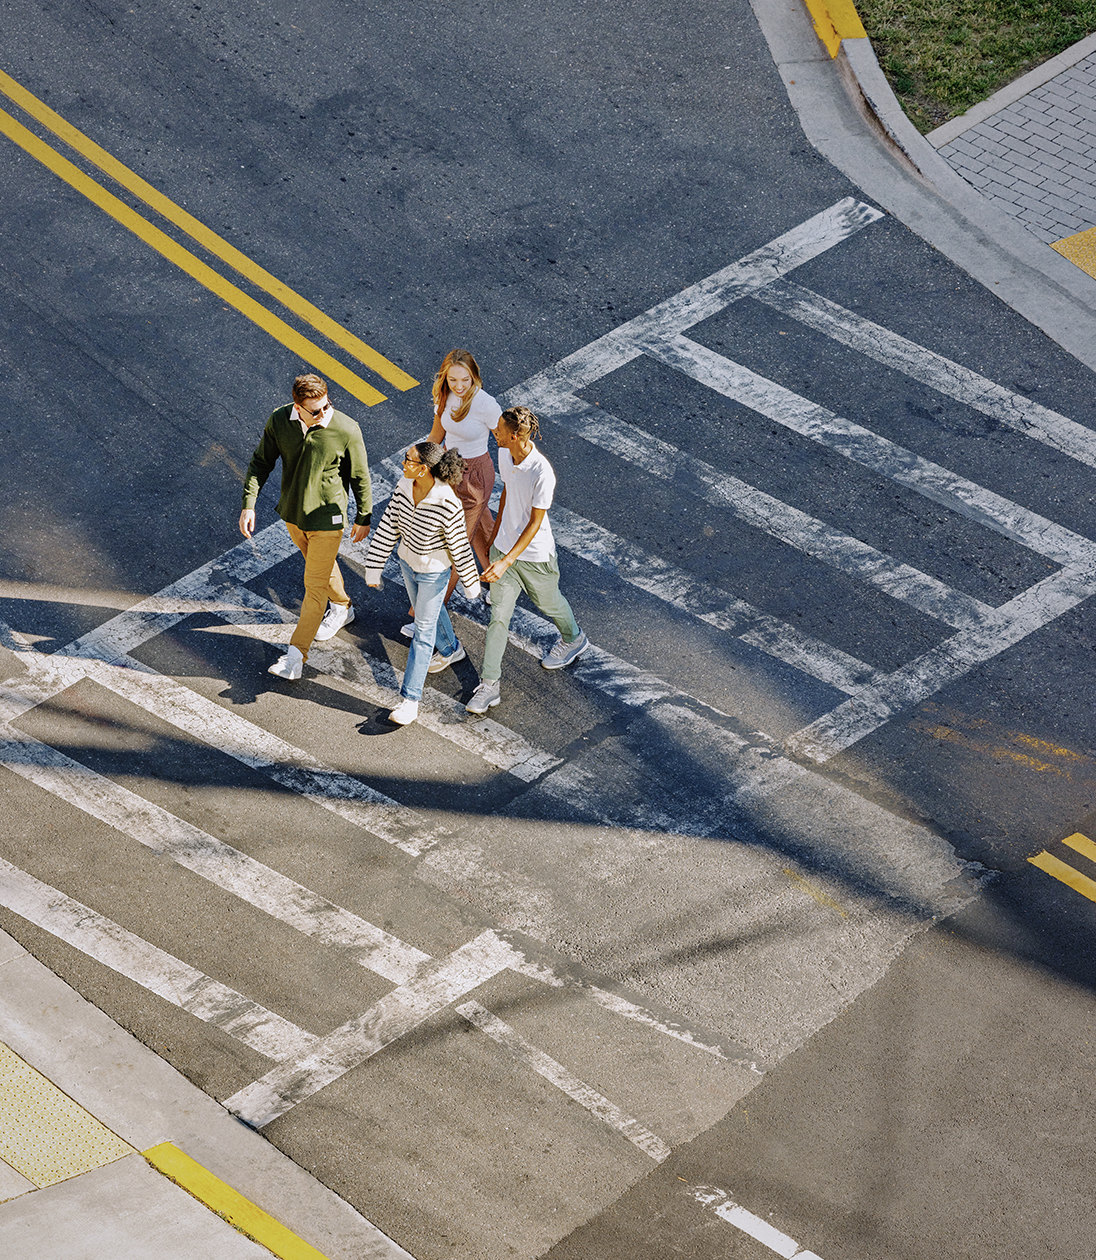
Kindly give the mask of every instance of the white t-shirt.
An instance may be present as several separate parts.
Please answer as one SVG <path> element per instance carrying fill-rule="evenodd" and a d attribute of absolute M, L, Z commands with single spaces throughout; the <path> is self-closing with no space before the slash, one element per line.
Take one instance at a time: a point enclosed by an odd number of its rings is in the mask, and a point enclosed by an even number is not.
<path fill-rule="evenodd" d="M 452 419 L 452 414 L 461 404 L 461 400 L 453 393 L 449 394 L 441 419 L 445 435 L 445 445 L 447 449 L 455 449 L 464 459 L 471 459 L 488 452 L 488 435 L 496 428 L 502 412 L 494 397 L 488 394 L 482 389 L 478 389 L 472 399 L 468 413 L 463 420 L 456 422 Z"/>
<path fill-rule="evenodd" d="M 515 464 L 509 451 L 503 447 L 498 450 L 499 472 L 504 484 L 506 494 L 503 514 L 494 544 L 504 555 L 513 547 L 528 523 L 534 508 L 549 509 L 552 503 L 556 478 L 551 466 L 535 446 L 519 464 Z M 537 532 L 528 546 L 516 559 L 523 561 L 542 562 L 549 561 L 556 551 L 554 539 L 547 515 L 545 515 Z"/>

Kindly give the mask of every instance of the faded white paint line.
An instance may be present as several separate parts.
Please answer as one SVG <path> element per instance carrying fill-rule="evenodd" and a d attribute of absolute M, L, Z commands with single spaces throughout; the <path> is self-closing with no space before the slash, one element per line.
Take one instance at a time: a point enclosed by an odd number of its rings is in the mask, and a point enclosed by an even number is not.
<path fill-rule="evenodd" d="M 420 726 L 524 782 L 531 782 L 559 764 L 561 759 L 535 746 L 490 718 L 473 724 L 465 721 L 464 703 L 428 686 L 423 693 L 417 721 Z M 398 703 L 402 674 L 387 661 L 372 657 L 355 644 L 337 639 L 314 645 L 309 654 L 309 666 L 345 684 L 347 690 L 379 708 L 392 708 Z M 269 616 L 270 622 L 252 620 L 250 608 L 225 620 L 235 628 L 263 642 L 280 641 L 297 621 L 296 615 L 257 595 L 252 602 L 252 608 Z"/>
<path fill-rule="evenodd" d="M 720 588 L 711 585 L 557 504 L 552 510 L 552 531 L 558 544 L 571 553 L 614 574 L 617 578 L 817 679 L 847 693 L 854 693 L 881 676 L 872 666 L 832 646 L 815 639 Z"/>
<path fill-rule="evenodd" d="M 545 396 L 554 396 L 561 386 L 575 392 L 626 364 L 643 352 L 637 341 L 653 329 L 678 333 L 716 314 L 735 301 L 748 296 L 837 245 L 884 215 L 874 208 L 848 196 L 755 251 L 666 300 L 563 359 L 506 393 L 502 401 L 505 406 L 524 404 L 538 410 Z"/>
<path fill-rule="evenodd" d="M 423 965 L 412 979 L 384 996 L 370 1009 L 316 1042 L 304 1055 L 278 1065 L 264 1076 L 225 1100 L 223 1106 L 254 1127 L 261 1128 L 362 1063 L 480 984 L 522 959 L 492 931 L 486 931 L 442 960 L 434 960 Z"/>
<path fill-rule="evenodd" d="M 786 738 L 783 746 L 795 753 L 822 763 L 869 734 L 903 711 L 912 707 L 1096 594 L 1096 574 L 1092 565 L 1065 568 L 1024 591 L 997 610 L 983 625 L 953 636 Z"/>
<path fill-rule="evenodd" d="M 747 524 L 862 581 L 875 585 L 887 594 L 957 629 L 981 624 L 991 607 L 831 526 L 707 464 L 648 433 L 576 397 L 560 393 L 554 398 L 548 417 L 586 441 L 612 451 L 614 455 L 722 509 L 728 509 Z"/>
<path fill-rule="evenodd" d="M 471 1001 L 455 1008 L 460 1015 L 505 1049 L 514 1057 L 550 1082 L 601 1121 L 624 1136 L 639 1149 L 658 1162 L 664 1161 L 671 1152 L 670 1146 L 577 1077 L 556 1061 L 534 1047 L 507 1024 L 478 1003 Z"/>
<path fill-rule="evenodd" d="M 276 1061 L 306 1053 L 318 1038 L 135 935 L 99 913 L 0 859 L 0 904 L 126 978 Z"/>
<path fill-rule="evenodd" d="M 838 453 L 863 466 L 1062 565 L 1096 559 L 1096 544 L 1073 531 L 1061 526 L 812 402 L 689 339 L 681 336 L 650 341 L 650 353 L 661 361 L 778 424 Z"/>
<path fill-rule="evenodd" d="M 254 859 L 109 780 L 45 744 L 10 727 L 0 732 L 0 764 L 100 821 L 279 920 L 324 943 L 348 950 L 357 963 L 395 983 L 406 981 L 429 956 Z"/>
<path fill-rule="evenodd" d="M 799 1250 L 799 1243 L 761 1218 L 737 1204 L 723 1190 L 713 1187 L 699 1186 L 690 1188 L 688 1195 L 704 1207 L 710 1207 L 714 1214 L 760 1242 L 785 1260 L 821 1260 L 813 1251 Z"/>
<path fill-rule="evenodd" d="M 201 846 L 174 843 L 155 831 L 158 820 L 167 820 L 166 835 L 175 835 L 170 822 L 185 830 L 188 825 L 25 734 L 10 731 L 20 755 L 5 757 L 0 743 L 0 763 L 158 852 L 163 852 L 228 891 L 324 943 L 349 948 L 360 954 L 355 961 L 398 983 L 431 957 L 196 829 L 189 829 L 220 853 L 221 861 L 197 866 L 177 856 L 180 847 L 184 855 Z M 250 747 L 263 746 L 292 758 L 307 756 L 161 675 L 142 675 L 95 661 L 67 661 L 20 648 L 21 659 L 29 666 L 30 677 L 23 680 L 35 697 L 31 703 L 15 705 L 20 714 L 86 676 L 203 740 L 215 733 L 220 716 L 243 724 L 235 733 Z M 558 977 L 551 969 L 524 959 L 512 968 L 540 983 L 567 987 L 614 1013 L 722 1060 L 728 1057 L 719 1046 L 705 1042 L 685 1027 L 665 1023 L 645 1008 L 581 980 Z M 547 762 L 549 755 L 523 743 L 526 765 Z M 351 808 L 342 808 L 338 799 L 310 798 L 357 822 Z M 96 808 L 88 808 L 89 797 L 74 789 L 78 783 L 91 786 Z M 130 801 L 137 802 L 147 811 L 135 820 L 127 813 Z M 302 790 L 289 765 L 286 783 L 293 791 Z M 252 897 L 249 890 L 260 885 L 267 889 L 263 900 Z M 247 879 L 235 874 L 242 866 L 252 873 Z M 127 831 L 127 822 L 137 822 L 135 831 Z M 35 687 L 39 670 L 43 679 Z"/>
<path fill-rule="evenodd" d="M 755 298 L 868 357 L 915 380 L 1089 466 L 1096 467 L 1096 432 L 1000 385 L 861 316 L 791 282 L 782 280 L 752 294 Z"/>

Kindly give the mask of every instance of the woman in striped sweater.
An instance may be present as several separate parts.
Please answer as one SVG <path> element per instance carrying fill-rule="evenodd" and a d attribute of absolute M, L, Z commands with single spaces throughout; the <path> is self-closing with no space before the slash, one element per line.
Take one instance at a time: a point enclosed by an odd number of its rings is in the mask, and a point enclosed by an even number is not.
<path fill-rule="evenodd" d="M 397 554 L 414 614 L 414 632 L 400 693 L 402 702 L 389 713 L 389 720 L 403 726 L 415 721 L 427 672 L 437 672 L 465 657 L 465 650 L 456 638 L 444 601 L 451 571 L 455 572 L 468 599 L 479 597 L 480 585 L 464 518 L 464 509 L 453 488 L 463 477 L 466 462 L 455 450 L 445 451 L 441 445 L 426 440 L 410 447 L 404 460 L 403 475 L 377 526 L 373 529 L 364 565 L 367 584 L 379 590 L 384 563 L 398 541 Z"/>

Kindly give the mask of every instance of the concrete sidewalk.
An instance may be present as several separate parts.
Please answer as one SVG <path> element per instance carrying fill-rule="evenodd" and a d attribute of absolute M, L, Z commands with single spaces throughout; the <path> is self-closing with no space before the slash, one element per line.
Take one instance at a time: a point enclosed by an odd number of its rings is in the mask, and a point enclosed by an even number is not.
<path fill-rule="evenodd" d="M 6 933 L 0 932 L 0 1232 L 3 1256 L 56 1260 L 254 1260 L 274 1254 L 286 1260 L 408 1260 L 410 1256 L 346 1203 L 242 1123 L 43 966 Z"/>

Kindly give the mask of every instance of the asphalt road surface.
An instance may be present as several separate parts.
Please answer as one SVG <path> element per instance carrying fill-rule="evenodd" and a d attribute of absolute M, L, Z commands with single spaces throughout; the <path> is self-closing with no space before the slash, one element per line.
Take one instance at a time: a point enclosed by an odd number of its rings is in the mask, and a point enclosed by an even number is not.
<path fill-rule="evenodd" d="M 338 1192 L 420 1260 L 507 1257 L 1090 1257 L 1096 747 L 1091 736 L 1096 453 L 1091 373 L 850 186 L 806 144 L 747 4 L 384 5 L 380 3 L 3 6 L 0 303 L 7 457 L 0 468 L 0 779 L 7 818 L 0 845 L 0 924 L 86 996 Z M 487 609 L 454 602 L 469 660 L 432 679 L 419 723 L 399 731 L 383 721 L 406 656 L 399 582 L 368 591 L 358 548 L 343 547 L 357 618 L 290 684 L 266 675 L 294 623 L 301 568 L 264 492 L 254 544 L 235 533 L 242 473 L 265 418 L 306 364 L 328 376 L 337 404 L 361 422 L 382 504 L 405 446 L 428 429 L 432 372 L 453 344 L 475 351 L 492 394 L 536 409 L 559 484 L 553 516 L 565 589 L 594 647 L 573 669 L 547 675 L 537 661 L 554 632 L 528 608 L 515 621 L 497 710 L 467 718 Z"/>

